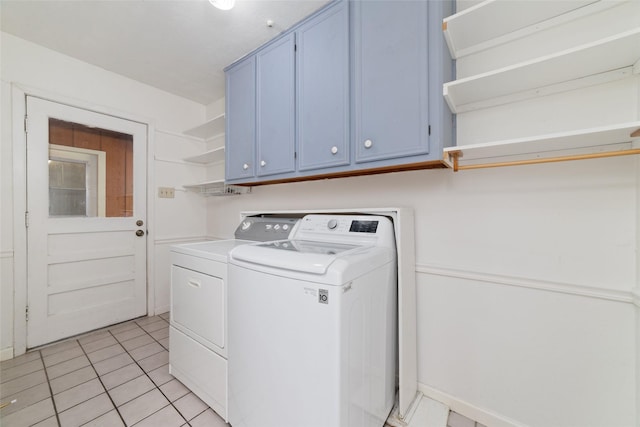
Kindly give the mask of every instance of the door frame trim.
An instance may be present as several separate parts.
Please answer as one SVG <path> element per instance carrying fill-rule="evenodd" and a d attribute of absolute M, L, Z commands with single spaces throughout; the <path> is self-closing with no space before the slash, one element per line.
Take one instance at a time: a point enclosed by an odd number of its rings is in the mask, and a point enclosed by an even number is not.
<path fill-rule="evenodd" d="M 155 120 L 119 111 L 110 107 L 97 106 L 91 103 L 13 82 L 11 82 L 11 107 L 13 170 L 12 196 L 13 202 L 13 264 L 14 268 L 13 277 L 14 294 L 13 309 L 13 357 L 26 353 L 27 340 L 27 323 L 25 313 L 27 305 L 27 231 L 25 225 L 25 214 L 27 203 L 26 135 L 24 123 L 26 112 L 26 97 L 31 96 L 89 111 L 143 124 L 147 127 L 146 144 L 146 199 L 147 211 L 146 276 L 147 312 L 149 316 L 155 315 L 155 244 L 155 230 L 148 225 L 155 223 L 155 202 L 154 193 L 151 189 L 155 188 L 155 177 L 153 163 L 153 156 L 155 145 Z"/>

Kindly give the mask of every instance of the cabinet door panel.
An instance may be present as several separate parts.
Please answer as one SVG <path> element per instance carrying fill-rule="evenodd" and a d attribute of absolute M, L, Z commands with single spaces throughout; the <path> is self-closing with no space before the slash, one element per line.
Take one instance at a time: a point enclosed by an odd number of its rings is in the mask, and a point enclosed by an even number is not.
<path fill-rule="evenodd" d="M 256 88 L 257 120 L 256 132 L 258 152 L 256 171 L 258 176 L 295 171 L 295 97 L 294 34 L 291 33 L 269 45 L 257 53 L 257 84 Z"/>
<path fill-rule="evenodd" d="M 349 61 L 348 2 L 343 2 L 327 10 L 303 25 L 297 32 L 297 93 L 299 164 L 299 170 L 307 170 L 349 164 Z"/>
<path fill-rule="evenodd" d="M 423 154 L 427 154 L 429 150 L 428 121 L 427 16 L 428 1 L 357 1 L 352 3 L 354 8 L 354 97 L 356 162 L 363 162 Z"/>
<path fill-rule="evenodd" d="M 225 169 L 226 180 L 234 180 L 254 177 L 255 140 L 255 57 L 251 56 L 226 71 L 226 143 L 225 154 L 226 158 Z"/>

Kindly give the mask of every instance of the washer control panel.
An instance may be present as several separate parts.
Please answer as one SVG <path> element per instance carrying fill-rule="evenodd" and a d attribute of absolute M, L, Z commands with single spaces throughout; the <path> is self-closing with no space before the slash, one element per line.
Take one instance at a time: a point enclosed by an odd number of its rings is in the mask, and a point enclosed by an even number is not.
<path fill-rule="evenodd" d="M 260 217 L 246 217 L 241 222 L 236 229 L 235 234 L 235 239 L 259 241 L 284 240 L 288 238 L 292 231 L 300 220 L 296 218 Z"/>
<path fill-rule="evenodd" d="M 349 217 L 323 216 L 315 215 L 304 217 L 299 227 L 301 232 L 334 232 L 335 234 L 350 233 L 368 233 L 375 234 L 380 223 L 380 219 L 357 218 Z"/>
<path fill-rule="evenodd" d="M 389 218 L 376 215 L 311 214 L 302 218 L 296 230 L 289 239 L 299 240 L 326 241 L 361 244 L 369 244 L 387 246 L 393 246 L 395 241 L 393 224 Z"/>

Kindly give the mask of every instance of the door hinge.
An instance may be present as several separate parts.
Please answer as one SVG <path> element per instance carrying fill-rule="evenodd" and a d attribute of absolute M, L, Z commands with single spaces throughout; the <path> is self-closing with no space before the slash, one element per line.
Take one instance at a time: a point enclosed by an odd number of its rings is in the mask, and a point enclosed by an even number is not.
<path fill-rule="evenodd" d="M 294 159 L 297 159 L 297 153 L 298 152 L 294 151 Z"/>
<path fill-rule="evenodd" d="M 294 44 L 294 52 L 297 51 L 297 44 Z"/>
<path fill-rule="evenodd" d="M 24 129 L 25 133 L 28 133 L 28 117 L 26 114 L 24 117 Z"/>
<path fill-rule="evenodd" d="M 25 227 L 28 228 L 29 226 L 29 212 L 27 211 L 25 211 Z"/>
<path fill-rule="evenodd" d="M 27 305 L 25 309 L 25 313 L 26 321 L 30 320 L 29 319 L 29 306 Z"/>
<path fill-rule="evenodd" d="M 428 135 L 431 135 L 431 125 L 428 125 Z"/>

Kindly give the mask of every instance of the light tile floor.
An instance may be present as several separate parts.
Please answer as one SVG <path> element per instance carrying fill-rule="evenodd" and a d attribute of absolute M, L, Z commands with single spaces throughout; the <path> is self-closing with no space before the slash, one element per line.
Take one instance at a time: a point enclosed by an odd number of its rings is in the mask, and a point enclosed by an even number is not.
<path fill-rule="evenodd" d="M 168 372 L 169 313 L 157 316 L 140 318 L 96 331 L 51 345 L 32 350 L 25 354 L 0 364 L 0 403 L 16 401 L 0 410 L 0 423 L 2 427 L 52 426 L 67 427 L 83 426 L 106 427 L 128 426 L 151 427 L 228 427 L 225 421 Z M 485 427 L 451 410 L 446 427 Z"/>
<path fill-rule="evenodd" d="M 447 422 L 447 427 L 487 427 L 482 424 L 453 411 L 450 411 Z"/>
<path fill-rule="evenodd" d="M 122 426 L 159 427 L 202 426 L 217 427 L 228 426 L 220 417 L 169 373 L 168 364 L 169 333 L 168 312 L 159 316 L 140 318 L 30 351 L 16 358 L 2 362 L 0 366 L 0 399 L 2 403 L 16 401 L 0 410 L 0 425 L 4 427 L 95 426 L 113 427 Z"/>

